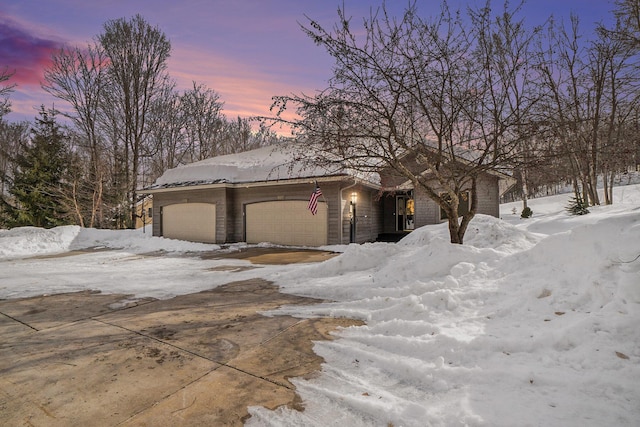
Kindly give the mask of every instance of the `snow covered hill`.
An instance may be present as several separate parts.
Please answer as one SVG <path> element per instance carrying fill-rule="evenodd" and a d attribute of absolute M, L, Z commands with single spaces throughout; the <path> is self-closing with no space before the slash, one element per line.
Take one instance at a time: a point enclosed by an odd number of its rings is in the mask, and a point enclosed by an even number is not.
<path fill-rule="evenodd" d="M 65 227 L 49 230 L 29 228 L 0 231 L 0 299 L 88 289 L 165 298 L 252 277 L 261 277 L 279 284 L 283 292 L 319 297 L 333 302 L 310 306 L 284 307 L 266 315 L 323 316 L 346 316 L 365 320 L 367 325 L 340 330 L 335 341 L 315 343 L 315 351 L 326 359 L 321 374 L 311 380 L 293 379 L 307 410 L 251 408 L 250 426 L 388 426 L 571 426 L 640 426 L 640 184 L 615 188 L 614 206 L 593 207 L 589 216 L 571 217 L 564 210 L 569 194 L 530 201 L 535 216 L 525 221 L 511 211 L 522 209 L 518 203 L 501 206 L 502 220 L 480 215 L 472 221 L 463 246 L 449 244 L 445 225 L 421 227 L 398 244 L 379 243 L 330 248 L 344 253 L 323 263 L 285 266 L 269 266 L 230 273 L 212 268 L 222 263 L 247 264 L 240 260 L 203 260 L 178 254 L 216 249 L 216 245 L 201 245 L 150 237 L 139 232 L 93 230 Z M 68 257 L 30 257 L 91 247 L 118 248 Z M 164 257 L 139 257 L 139 253 L 163 251 Z"/>

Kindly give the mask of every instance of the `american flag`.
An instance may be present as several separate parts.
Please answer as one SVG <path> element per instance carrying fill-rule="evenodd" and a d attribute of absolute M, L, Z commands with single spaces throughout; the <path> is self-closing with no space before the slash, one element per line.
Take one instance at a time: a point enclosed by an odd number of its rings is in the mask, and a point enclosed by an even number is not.
<path fill-rule="evenodd" d="M 318 203 L 318 199 L 322 196 L 322 192 L 317 183 L 316 182 L 315 188 L 311 195 L 308 205 L 308 208 L 314 216 L 317 212 Z"/>

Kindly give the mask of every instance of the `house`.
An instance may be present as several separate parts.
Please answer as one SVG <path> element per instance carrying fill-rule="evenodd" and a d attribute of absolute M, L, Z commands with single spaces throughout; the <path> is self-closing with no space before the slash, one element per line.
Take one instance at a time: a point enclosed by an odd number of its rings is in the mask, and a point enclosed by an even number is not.
<path fill-rule="evenodd" d="M 443 218 L 437 205 L 421 192 L 408 185 L 384 176 L 384 171 L 367 175 L 344 169 L 329 170 L 320 167 L 310 168 L 293 162 L 295 146 L 288 144 L 265 147 L 243 153 L 214 157 L 166 171 L 153 185 L 142 192 L 153 195 L 153 235 L 209 243 L 245 242 L 250 243 L 270 242 L 276 244 L 298 246 L 319 246 L 374 241 L 384 234 L 405 233 L 423 225 L 442 222 Z M 487 174 L 480 179 L 479 190 L 480 202 L 478 213 L 499 216 L 499 176 Z M 308 207 L 310 196 L 318 185 L 321 191 L 316 213 L 312 214 Z"/>
<path fill-rule="evenodd" d="M 136 204 L 136 217 L 135 228 L 137 229 L 145 227 L 152 224 L 152 218 L 153 202 L 152 197 L 147 196 L 140 199 Z"/>

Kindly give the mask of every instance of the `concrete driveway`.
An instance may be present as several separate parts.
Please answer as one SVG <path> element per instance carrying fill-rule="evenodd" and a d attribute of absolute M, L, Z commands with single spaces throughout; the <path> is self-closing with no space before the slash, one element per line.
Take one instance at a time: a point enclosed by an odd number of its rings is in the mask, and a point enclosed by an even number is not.
<path fill-rule="evenodd" d="M 278 293 L 277 287 L 263 280 L 255 279 L 226 285 L 213 290 L 162 300 L 146 299 L 127 305 L 127 296 L 85 292 L 0 301 L 0 426 L 232 426 L 241 425 L 248 416 L 247 406 L 259 405 L 273 409 L 284 404 L 299 410 L 305 409 L 288 378 L 314 376 L 323 360 L 312 352 L 313 341 L 331 339 L 330 332 L 335 329 L 360 323 L 349 319 L 298 319 L 287 316 L 266 317 L 257 313 L 287 304 L 312 304 L 317 300 Z M 230 254 L 209 254 L 210 257 L 240 257 L 256 262 L 306 262 L 325 259 L 332 255 L 323 252 L 262 249 L 252 249 Z"/>

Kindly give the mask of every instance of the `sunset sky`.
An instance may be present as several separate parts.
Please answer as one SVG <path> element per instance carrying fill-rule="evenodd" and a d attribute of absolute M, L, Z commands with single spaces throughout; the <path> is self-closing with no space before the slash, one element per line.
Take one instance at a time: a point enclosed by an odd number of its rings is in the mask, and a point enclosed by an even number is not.
<path fill-rule="evenodd" d="M 331 75 L 332 59 L 302 33 L 299 24 L 307 24 L 306 15 L 328 27 L 336 21 L 336 10 L 343 0 L 184 0 L 180 1 L 154 0 L 1 0 L 0 5 L 0 69 L 7 68 L 15 73 L 10 82 L 18 85 L 11 97 L 13 112 L 4 117 L 9 121 L 33 120 L 40 105 L 50 108 L 55 101 L 57 108 L 62 102 L 48 96 L 39 85 L 51 54 L 65 44 L 85 46 L 103 31 L 103 24 L 109 20 L 123 18 L 129 19 L 139 12 L 147 22 L 163 31 L 172 43 L 172 51 L 168 69 L 180 89 L 188 88 L 196 81 L 219 93 L 224 104 L 224 113 L 229 118 L 268 114 L 272 96 L 296 93 L 312 93 L 323 88 Z M 541 24 L 550 14 L 567 20 L 571 11 L 577 13 L 585 27 L 592 28 L 595 21 L 610 20 L 611 1 L 606 0 L 529 0 L 524 9 L 529 25 Z M 358 23 L 382 2 L 374 0 L 344 0 L 348 16 Z M 417 0 L 422 15 L 436 15 L 439 10 L 440 0 Z M 387 0 L 387 8 L 399 16 L 409 0 Z M 485 3 L 478 0 L 449 0 L 451 7 Z M 503 1 L 492 1 L 495 8 L 502 7 Z"/>

